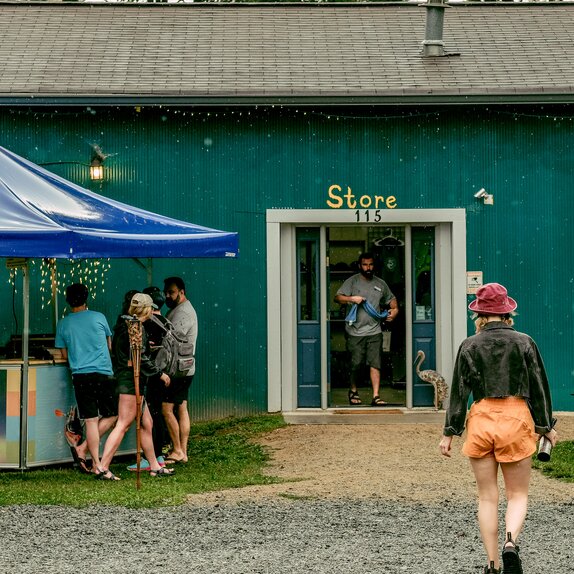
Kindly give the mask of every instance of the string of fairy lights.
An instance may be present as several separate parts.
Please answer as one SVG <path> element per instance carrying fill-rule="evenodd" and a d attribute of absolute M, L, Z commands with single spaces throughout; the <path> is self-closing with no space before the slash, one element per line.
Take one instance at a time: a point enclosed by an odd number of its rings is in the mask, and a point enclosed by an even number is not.
<path fill-rule="evenodd" d="M 381 113 L 383 106 L 364 104 L 351 112 L 351 108 L 343 106 L 321 107 L 274 104 L 263 105 L 254 104 L 250 107 L 244 106 L 237 108 L 223 108 L 179 107 L 166 105 L 132 106 L 133 111 L 138 115 L 144 112 L 158 114 L 162 121 L 167 121 L 170 115 L 187 117 L 205 122 L 220 119 L 234 119 L 239 123 L 263 118 L 271 114 L 283 114 L 287 117 L 320 118 L 331 121 L 354 120 L 374 120 L 389 121 L 439 117 L 446 114 L 452 116 L 452 107 L 430 109 L 422 105 L 396 113 L 388 111 Z M 574 115 L 557 106 L 548 106 L 531 104 L 530 108 L 537 111 L 527 111 L 523 109 L 508 109 L 508 106 L 467 106 L 467 110 L 480 109 L 485 115 L 508 116 L 516 120 L 523 118 L 556 121 L 574 122 Z M 61 118 L 66 116 L 79 117 L 87 113 L 91 115 L 99 114 L 103 115 L 114 110 L 120 110 L 120 106 L 105 108 L 101 110 L 87 106 L 86 108 L 71 110 L 49 110 L 33 108 L 15 108 L 7 111 L 9 115 L 29 116 L 51 118 Z M 370 110 L 367 114 L 360 110 Z"/>
<path fill-rule="evenodd" d="M 52 305 L 55 295 L 65 296 L 65 288 L 72 283 L 81 283 L 87 286 L 90 292 L 90 299 L 94 300 L 106 291 L 106 276 L 111 268 L 111 259 L 96 259 L 58 260 L 51 258 L 38 259 L 30 259 L 28 269 L 31 282 L 35 277 L 39 282 L 39 289 L 38 293 L 41 303 L 41 308 L 44 309 Z M 9 276 L 8 281 L 14 291 L 18 292 L 19 276 L 23 271 L 17 267 L 9 268 Z"/>

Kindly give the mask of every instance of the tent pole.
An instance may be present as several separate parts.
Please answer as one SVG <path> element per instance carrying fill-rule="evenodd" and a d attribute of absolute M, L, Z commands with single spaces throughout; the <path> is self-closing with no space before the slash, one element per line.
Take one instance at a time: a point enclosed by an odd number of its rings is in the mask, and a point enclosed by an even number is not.
<path fill-rule="evenodd" d="M 28 264 L 28 259 L 22 269 L 23 269 L 23 310 L 24 314 L 23 321 L 22 350 L 22 366 L 21 377 L 20 400 L 20 463 L 19 468 L 23 470 L 27 467 L 28 441 L 28 393 L 29 371 L 29 356 L 30 300 L 29 296 L 30 288 L 30 280 Z"/>

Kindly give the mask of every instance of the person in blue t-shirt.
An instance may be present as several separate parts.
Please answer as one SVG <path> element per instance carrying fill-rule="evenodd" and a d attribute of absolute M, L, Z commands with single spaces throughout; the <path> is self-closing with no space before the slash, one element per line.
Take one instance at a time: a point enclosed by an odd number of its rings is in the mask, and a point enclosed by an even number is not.
<path fill-rule="evenodd" d="M 66 300 L 72 312 L 57 323 L 55 346 L 61 349 L 64 358 L 68 360 L 80 418 L 85 420 L 86 440 L 79 445 L 70 447 L 75 461 L 83 472 L 91 474 L 91 469 L 86 460 L 88 451 L 92 458 L 92 465 L 95 469 L 100 465 L 99 448 L 101 437 L 115 425 L 118 412 L 118 399 L 110 354 L 112 333 L 106 318 L 102 313 L 87 309 L 89 291 L 85 284 L 75 283 L 66 288 Z"/>

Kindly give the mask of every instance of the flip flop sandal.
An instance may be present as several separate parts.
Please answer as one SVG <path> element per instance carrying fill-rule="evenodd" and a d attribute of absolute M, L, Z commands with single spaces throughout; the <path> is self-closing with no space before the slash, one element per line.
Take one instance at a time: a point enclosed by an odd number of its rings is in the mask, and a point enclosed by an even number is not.
<path fill-rule="evenodd" d="M 80 471 L 86 474 L 91 474 L 92 467 L 87 464 L 86 459 L 80 457 L 75 446 L 70 446 L 71 453 L 73 457 L 75 464 L 79 466 Z"/>
<path fill-rule="evenodd" d="M 149 471 L 151 468 L 151 466 L 147 459 L 142 459 L 140 462 L 140 471 Z M 137 472 L 137 463 L 135 463 L 127 467 L 127 470 L 134 472 Z"/>
<path fill-rule="evenodd" d="M 92 474 L 92 466 L 88 464 L 86 460 L 82 458 L 78 458 L 78 463 L 80 471 L 85 474 Z"/>

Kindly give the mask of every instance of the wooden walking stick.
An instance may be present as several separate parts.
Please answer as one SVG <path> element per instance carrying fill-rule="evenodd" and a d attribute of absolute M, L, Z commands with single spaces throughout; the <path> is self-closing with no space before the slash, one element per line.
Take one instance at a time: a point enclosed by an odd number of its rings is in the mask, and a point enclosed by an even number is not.
<path fill-rule="evenodd" d="M 141 354 L 143 345 L 142 336 L 142 323 L 137 318 L 133 318 L 126 320 L 130 344 L 136 399 L 136 489 L 139 490 L 141 486 L 140 477 L 141 453 L 141 426 L 142 404 L 142 398 L 140 394 L 139 380 L 140 376 Z"/>

